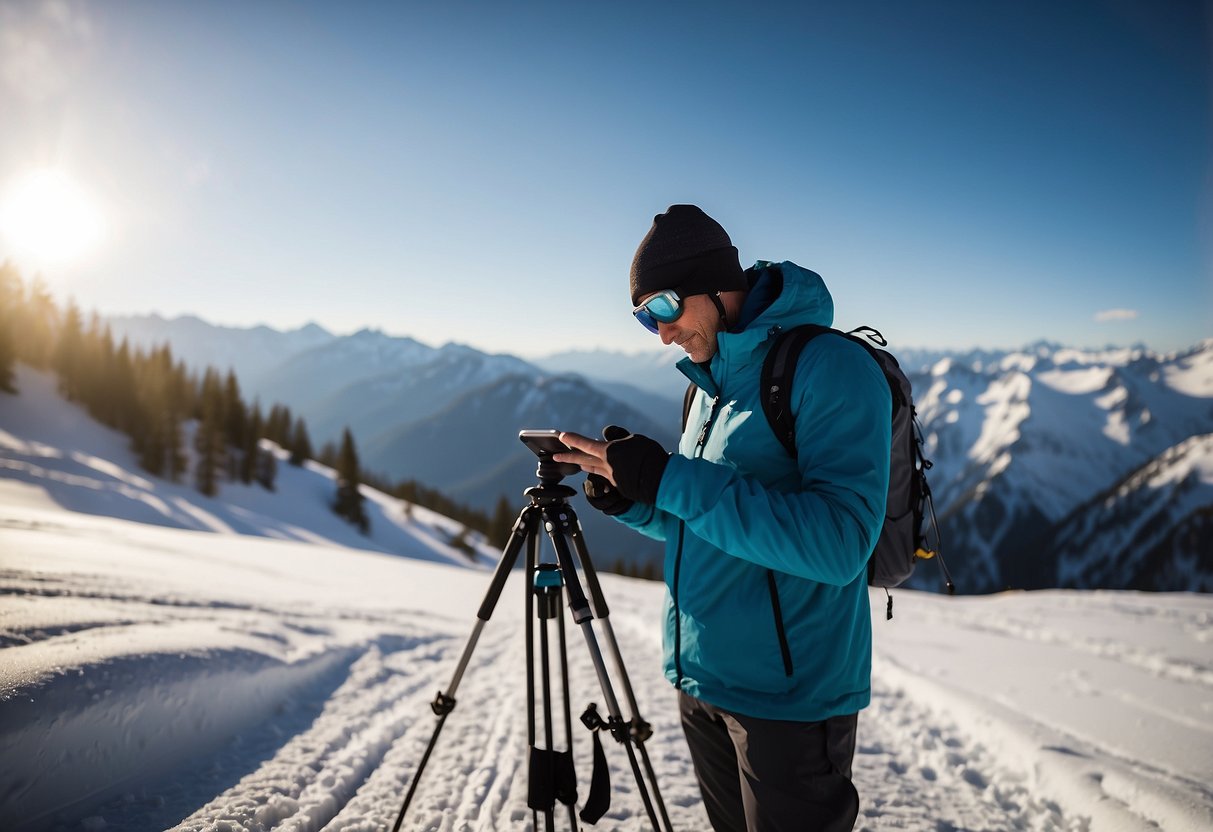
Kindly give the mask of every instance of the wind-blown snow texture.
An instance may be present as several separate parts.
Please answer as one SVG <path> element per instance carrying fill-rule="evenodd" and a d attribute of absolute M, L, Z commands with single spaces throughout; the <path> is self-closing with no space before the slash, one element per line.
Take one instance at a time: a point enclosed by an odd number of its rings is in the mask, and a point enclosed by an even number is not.
<path fill-rule="evenodd" d="M 428 703 L 449 684 L 491 574 L 446 545 L 458 525 L 373 493 L 375 535 L 370 542 L 336 524 L 325 508 L 332 472 L 280 466 L 279 497 L 230 484 L 213 500 L 138 474 L 120 436 L 91 423 L 79 410 L 56 400 L 50 380 L 23 372 L 21 396 L 0 399 L 0 829 L 377 830 L 389 827 L 435 724 Z M 861 715 L 855 777 L 863 802 L 858 828 L 928 830 L 1192 830 L 1213 828 L 1213 599 L 1206 595 L 1055 591 L 954 599 L 896 590 L 895 619 L 884 621 L 884 593 L 874 592 L 874 704 Z M 481 639 L 404 828 L 444 830 L 527 829 L 523 586 L 514 575 Z M 644 715 L 656 729 L 648 747 L 676 830 L 708 828 L 677 719 L 674 693 L 660 674 L 661 585 L 603 575 L 613 625 Z M 625 831 L 649 828 L 621 748 L 607 741 L 614 789 L 612 811 L 594 828 Z M 571 630 L 569 650 L 574 709 L 602 699 L 584 644 Z M 578 725 L 573 743 L 583 797 L 588 787 L 590 742 Z"/>

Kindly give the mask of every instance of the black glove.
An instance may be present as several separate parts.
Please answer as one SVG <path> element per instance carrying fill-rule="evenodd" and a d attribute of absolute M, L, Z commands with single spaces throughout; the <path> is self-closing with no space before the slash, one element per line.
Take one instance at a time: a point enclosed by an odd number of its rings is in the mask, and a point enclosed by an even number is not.
<path fill-rule="evenodd" d="M 591 506 L 609 516 L 621 514 L 633 506 L 634 501 L 623 496 L 606 478 L 596 474 L 589 474 L 583 483 L 583 490 L 587 499 Z"/>
<path fill-rule="evenodd" d="M 631 500 L 651 504 L 655 504 L 661 480 L 670 455 L 654 440 L 646 436 L 629 433 L 621 438 L 616 438 L 624 429 L 609 425 L 604 431 L 604 438 L 608 439 L 606 457 L 619 492 Z"/>
<path fill-rule="evenodd" d="M 620 514 L 632 507 L 634 501 L 623 496 L 606 478 L 596 474 L 589 474 L 583 484 L 583 490 L 587 499 L 591 506 L 607 515 L 612 516 Z M 624 438 L 630 434 L 627 430 L 614 425 L 608 425 L 603 430 L 603 438 L 609 441 L 615 439 Z"/>

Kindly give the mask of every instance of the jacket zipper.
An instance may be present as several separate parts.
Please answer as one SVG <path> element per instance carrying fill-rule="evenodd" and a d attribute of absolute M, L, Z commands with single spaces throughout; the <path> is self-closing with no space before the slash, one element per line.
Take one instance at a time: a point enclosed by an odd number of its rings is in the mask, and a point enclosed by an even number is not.
<path fill-rule="evenodd" d="M 775 574 L 773 570 L 767 570 L 769 592 L 772 605 L 772 609 L 785 675 L 790 678 L 793 674 L 793 664 L 789 645 L 784 625 Z"/>
<path fill-rule="evenodd" d="M 675 631 L 674 656 L 677 681 L 677 687 L 681 690 L 683 679 L 681 656 L 681 624 L 679 599 L 680 571 L 683 548 L 685 525 L 685 520 L 679 519 L 679 532 L 674 571 L 674 586 L 672 596 L 675 615 L 674 619 Z M 713 398 L 708 417 L 699 432 L 692 458 L 701 458 L 706 444 L 708 434 L 716 416 L 721 397 L 718 395 Z"/>

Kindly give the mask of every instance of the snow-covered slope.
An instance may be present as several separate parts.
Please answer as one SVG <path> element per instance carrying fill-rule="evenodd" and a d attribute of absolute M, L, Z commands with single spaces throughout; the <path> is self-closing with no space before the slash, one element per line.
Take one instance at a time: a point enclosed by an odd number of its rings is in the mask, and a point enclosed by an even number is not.
<path fill-rule="evenodd" d="M 42 488 L 0 478 L 0 828 L 7 830 L 312 830 L 376 832 L 390 827 L 436 723 L 429 704 L 451 681 L 489 583 L 488 572 L 324 544 L 197 532 L 75 513 L 36 496 Z M 1204 830 L 1213 823 L 1213 719 L 1207 706 L 1213 686 L 1213 657 L 1208 650 L 1211 596 L 1057 591 L 960 599 L 898 590 L 895 619 L 883 620 L 883 593 L 875 592 L 873 704 L 861 714 L 854 775 L 861 798 L 860 830 Z M 523 585 L 511 576 L 476 646 L 404 827 L 410 830 L 528 830 Z M 675 830 L 708 829 L 678 721 L 676 698 L 660 672 L 661 585 L 602 575 L 603 589 L 641 713 L 655 728 L 647 747 Z M 650 829 L 622 748 L 606 742 L 613 787 L 612 808 L 595 829 L 636 831 Z M 584 640 L 572 633 L 568 650 L 574 713 L 602 697 Z M 589 735 L 577 724 L 572 745 L 583 800 L 591 768 Z"/>
<path fill-rule="evenodd" d="M 331 544 L 451 563 L 469 564 L 468 557 L 448 544 L 463 531 L 463 526 L 418 506 L 413 506 L 363 486 L 371 533 L 363 535 L 328 509 L 336 492 L 333 470 L 310 461 L 303 467 L 290 466 L 283 451 L 268 445 L 279 459 L 274 493 L 258 485 L 224 482 L 215 498 L 204 497 L 189 482 L 173 483 L 147 475 L 137 465 L 127 437 L 95 423 L 82 409 L 61 399 L 52 376 L 19 367 L 17 379 L 20 395 L 0 394 L 0 483 L 5 501 L 16 504 L 32 498 L 36 505 L 49 501 L 66 509 L 165 526 L 230 535 L 254 535 L 276 539 Z M 496 552 L 479 542 L 482 559 L 493 560 Z"/>
<path fill-rule="evenodd" d="M 280 466 L 278 494 L 228 484 L 215 500 L 136 472 L 123 438 L 97 426 L 58 397 L 49 377 L 21 371 L 21 396 L 0 395 L 0 828 L 6 830 L 380 830 L 390 827 L 436 723 L 429 707 L 437 691 L 449 688 L 489 584 L 491 574 L 446 545 L 458 524 L 370 492 L 373 534 L 364 539 L 330 515 L 331 472 Z M 1201 830 L 1213 827 L 1213 655 L 1209 650 L 1213 595 L 1057 591 L 955 599 L 897 589 L 895 619 L 884 621 L 884 594 L 874 589 L 874 702 L 861 716 L 854 776 L 862 799 L 859 830 Z M 510 576 L 462 676 L 457 700 L 403 828 L 492 832 L 528 828 L 523 583 L 521 572 Z M 707 824 L 678 720 L 677 701 L 660 671 L 662 585 L 603 575 L 602 585 L 641 713 L 656 731 L 647 746 L 675 830 L 702 830 Z M 1171 485 L 1175 501 L 1208 478 L 1207 435 L 1173 448 L 1122 484 L 1134 495 L 1136 479 Z M 623 750 L 608 741 L 613 805 L 597 830 L 649 829 Z M 585 641 L 572 635 L 568 652 L 574 709 L 603 698 Z M 589 737 L 577 726 L 572 746 L 583 799 L 591 767 Z"/>
<path fill-rule="evenodd" d="M 1180 585 L 1204 592 L 1213 591 L 1213 434 L 1203 434 L 1180 442 L 1073 512 L 1052 532 L 1053 548 L 1042 555 L 1046 565 L 1055 567 L 1053 586 L 1077 586 L 1092 584 L 1114 588 L 1134 586 L 1153 588 Z"/>

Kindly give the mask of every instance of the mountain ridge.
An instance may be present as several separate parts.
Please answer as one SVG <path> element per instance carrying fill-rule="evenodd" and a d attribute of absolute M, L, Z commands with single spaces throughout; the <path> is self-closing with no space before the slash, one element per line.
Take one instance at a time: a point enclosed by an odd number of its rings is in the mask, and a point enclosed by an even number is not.
<path fill-rule="evenodd" d="M 1040 340 L 1017 350 L 894 350 L 912 380 L 928 458 L 935 462 L 930 477 L 950 561 L 963 591 L 993 591 L 1040 582 L 1040 558 L 1023 555 L 1024 530 L 1052 530 L 1096 495 L 1192 436 L 1213 432 L 1213 338 L 1187 348 L 1159 354 L 1141 345 L 1090 350 Z M 408 477 L 410 456 L 443 487 L 487 511 L 501 494 L 514 495 L 519 487 L 513 472 L 525 462 L 513 436 L 522 427 L 558 427 L 596 434 L 603 423 L 619 420 L 672 446 L 685 379 L 673 367 L 675 352 L 564 351 L 546 360 L 487 354 L 457 344 L 433 349 L 408 339 L 364 331 L 297 352 L 281 366 L 297 368 L 297 379 L 277 378 L 282 395 L 307 382 L 324 388 L 323 407 L 315 394 L 297 409 L 332 432 L 346 415 L 354 422 L 370 468 L 389 451 L 393 461 L 380 473 Z M 310 350 L 342 357 L 341 370 L 324 379 Z M 462 447 L 456 438 L 479 430 L 498 437 L 474 452 Z M 1187 527 L 1212 552 L 1198 506 Z M 522 403 L 534 400 L 546 405 L 524 418 Z M 551 396 L 553 379 L 566 378 L 563 395 Z M 358 355 L 373 348 L 377 359 L 359 364 Z M 1198 557 L 1192 575 L 1213 567 Z M 1052 552 L 1051 540 L 1039 545 Z"/>

